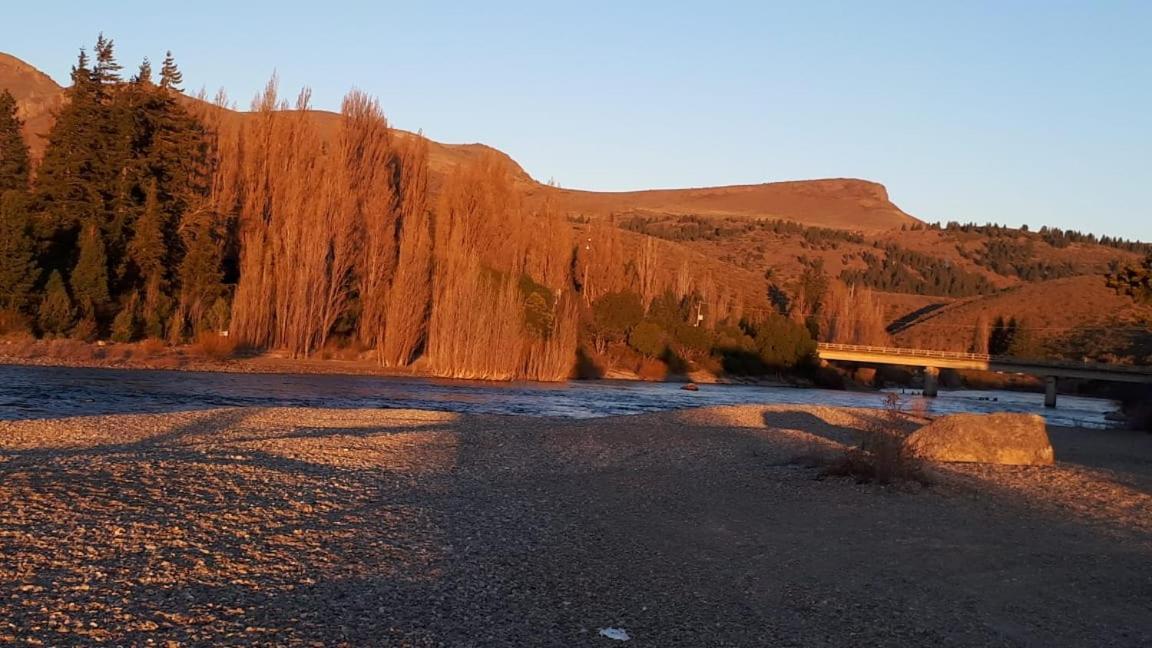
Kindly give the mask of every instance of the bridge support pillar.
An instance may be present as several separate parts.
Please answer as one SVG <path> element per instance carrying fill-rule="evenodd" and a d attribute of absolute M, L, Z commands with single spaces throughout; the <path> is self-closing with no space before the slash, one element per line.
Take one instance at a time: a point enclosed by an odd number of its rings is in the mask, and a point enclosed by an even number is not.
<path fill-rule="evenodd" d="M 1057 404 L 1057 378 L 1054 376 L 1048 376 L 1045 380 L 1046 385 L 1044 405 L 1048 408 L 1055 408 Z"/>
<path fill-rule="evenodd" d="M 924 367 L 923 376 L 923 396 L 927 398 L 934 398 L 938 396 L 939 369 L 936 367 Z"/>

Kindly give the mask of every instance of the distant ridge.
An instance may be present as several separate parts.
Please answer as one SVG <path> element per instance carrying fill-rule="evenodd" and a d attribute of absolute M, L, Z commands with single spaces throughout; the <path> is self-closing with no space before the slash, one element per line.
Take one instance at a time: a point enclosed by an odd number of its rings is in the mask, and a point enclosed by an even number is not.
<path fill-rule="evenodd" d="M 483 144 L 445 144 L 430 140 L 429 160 L 433 174 L 439 175 L 487 150 L 494 150 L 512 162 L 528 200 L 548 203 L 563 213 L 598 218 L 620 215 L 657 214 L 691 215 L 722 218 L 757 218 L 790 220 L 808 225 L 864 231 L 885 230 L 920 222 L 892 203 L 884 186 L 867 180 L 851 179 L 802 180 L 761 184 L 619 192 L 601 192 L 559 188 L 537 182 L 506 154 Z M 0 88 L 6 88 L 16 96 L 33 156 L 40 157 L 46 145 L 46 136 L 52 126 L 56 109 L 63 103 L 63 88 L 37 68 L 9 54 L 0 53 Z M 331 112 L 315 111 L 312 116 L 325 127 L 335 129 L 339 115 Z M 398 130 L 406 137 L 413 134 Z M 235 113 L 239 119 L 247 113 Z"/>

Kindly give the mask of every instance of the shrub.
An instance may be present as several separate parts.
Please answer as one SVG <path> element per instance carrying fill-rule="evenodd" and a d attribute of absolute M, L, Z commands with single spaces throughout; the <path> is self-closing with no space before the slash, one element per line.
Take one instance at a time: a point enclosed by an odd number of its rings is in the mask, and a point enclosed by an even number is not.
<path fill-rule="evenodd" d="M 604 295 L 593 303 L 591 329 L 601 351 L 607 343 L 624 341 L 635 326 L 643 319 L 644 309 L 640 296 L 632 292 L 612 292 Z"/>
<path fill-rule="evenodd" d="M 697 358 L 706 354 L 711 350 L 713 343 L 713 336 L 711 331 L 701 326 L 693 326 L 686 324 L 681 324 L 675 330 L 675 340 L 677 344 L 687 356 Z"/>
<path fill-rule="evenodd" d="M 884 411 L 865 425 L 864 429 L 860 431 L 861 439 L 859 444 L 846 450 L 841 456 L 833 458 L 820 474 L 824 476 L 853 477 L 859 483 L 875 482 L 882 485 L 900 481 L 909 481 L 927 485 L 931 484 L 931 479 L 925 468 L 923 461 L 905 446 L 905 440 L 911 431 L 900 409 L 900 400 L 896 394 L 887 394 Z"/>
<path fill-rule="evenodd" d="M 27 317 L 17 310 L 13 309 L 0 310 L 0 336 L 24 336 L 31 333 L 31 326 Z"/>
<path fill-rule="evenodd" d="M 667 336 L 664 330 L 657 324 L 650 321 L 644 321 L 636 325 L 628 337 L 628 343 L 630 347 L 648 358 L 654 358 L 663 354 L 667 345 Z"/>
<path fill-rule="evenodd" d="M 642 380 L 653 381 L 661 381 L 666 378 L 668 371 L 667 365 L 662 361 L 648 357 L 641 359 L 636 369 L 636 373 Z"/>
<path fill-rule="evenodd" d="M 792 369 L 810 362 L 816 351 L 816 345 L 809 332 L 806 328 L 782 316 L 773 314 L 764 321 L 756 325 L 755 338 L 756 348 L 764 364 L 780 369 Z"/>
<path fill-rule="evenodd" d="M 194 351 L 207 358 L 215 360 L 222 360 L 230 358 L 234 354 L 236 345 L 234 339 L 230 337 L 221 335 L 214 332 L 206 331 L 197 335 L 194 347 Z"/>
<path fill-rule="evenodd" d="M 162 340 L 154 338 L 149 338 L 140 342 L 139 346 L 141 353 L 144 357 L 153 357 L 161 355 L 167 350 L 167 346 Z"/>

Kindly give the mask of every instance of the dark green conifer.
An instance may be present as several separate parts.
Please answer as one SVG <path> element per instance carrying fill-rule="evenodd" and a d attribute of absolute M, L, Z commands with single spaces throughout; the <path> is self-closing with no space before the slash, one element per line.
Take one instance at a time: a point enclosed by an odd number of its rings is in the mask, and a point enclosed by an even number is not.
<path fill-rule="evenodd" d="M 53 271 L 50 276 L 45 288 L 45 293 L 38 310 L 38 322 L 42 332 L 49 335 L 60 335 L 71 329 L 74 319 L 74 309 L 63 280 L 58 271 Z"/>
<path fill-rule="evenodd" d="M 130 245 L 129 256 L 138 280 L 144 291 L 144 298 L 141 307 L 147 335 L 156 338 L 163 338 L 171 312 L 171 300 L 169 287 L 167 259 L 170 255 L 165 239 L 165 218 L 159 203 L 156 180 L 148 183 L 143 211 L 136 224 L 134 237 Z"/>
<path fill-rule="evenodd" d="M 182 75 L 176 64 L 171 51 L 168 51 L 162 64 L 160 79 L 160 87 L 181 92 L 180 86 L 183 80 Z"/>
<path fill-rule="evenodd" d="M 208 328 L 218 328 L 226 325 L 226 316 L 221 317 L 219 302 L 224 294 L 220 234 L 213 214 L 207 210 L 195 210 L 185 215 L 181 228 L 181 237 L 185 251 L 179 270 L 179 278 L 181 285 L 181 307 L 192 333 L 197 333 Z"/>
<path fill-rule="evenodd" d="M 145 57 L 140 66 L 137 75 L 133 77 L 132 81 L 137 84 L 148 85 L 152 85 L 152 67 L 149 59 Z"/>
<path fill-rule="evenodd" d="M 131 342 L 137 338 L 139 327 L 139 293 L 133 292 L 126 303 L 122 307 L 112 324 L 111 335 L 113 341 L 125 343 Z"/>
<path fill-rule="evenodd" d="M 28 187 L 30 165 L 28 148 L 22 134 L 22 123 L 17 114 L 16 100 L 7 89 L 0 91 L 0 195 L 9 190 L 26 191 Z"/>
<path fill-rule="evenodd" d="M 120 72 L 122 68 L 118 63 L 115 58 L 113 41 L 104 37 L 101 32 L 98 37 L 94 50 L 96 57 L 96 61 L 92 73 L 93 79 L 99 84 L 107 86 L 117 84 L 121 82 Z"/>
<path fill-rule="evenodd" d="M 22 310 L 27 306 L 38 273 L 35 261 L 35 245 L 30 233 L 30 224 L 25 195 L 18 191 L 10 190 L 0 194 L 0 310 Z"/>
<path fill-rule="evenodd" d="M 98 320 L 105 312 L 110 301 L 106 246 L 103 237 L 98 227 L 91 223 L 84 228 L 80 237 L 79 257 L 70 277 L 73 296 L 84 318 Z"/>

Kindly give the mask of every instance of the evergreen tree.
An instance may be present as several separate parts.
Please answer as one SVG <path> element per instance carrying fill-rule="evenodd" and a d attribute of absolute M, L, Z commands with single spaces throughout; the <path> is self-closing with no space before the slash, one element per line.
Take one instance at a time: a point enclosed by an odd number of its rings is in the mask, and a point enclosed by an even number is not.
<path fill-rule="evenodd" d="M 161 88 L 174 90 L 178 92 L 182 91 L 180 87 L 183 80 L 182 75 L 177 66 L 171 51 L 167 51 L 161 68 L 160 85 Z"/>
<path fill-rule="evenodd" d="M 14 309 L 19 310 L 26 307 L 37 276 L 34 242 L 30 234 L 29 218 L 25 196 L 19 191 L 11 190 L 0 194 L 0 310 Z"/>
<path fill-rule="evenodd" d="M 1118 294 L 1128 296 L 1139 302 L 1152 304 L 1152 252 L 1137 264 L 1127 264 L 1121 268 L 1117 268 L 1106 275 L 1106 285 L 1111 288 Z"/>
<path fill-rule="evenodd" d="M 138 336 L 139 322 L 138 312 L 139 308 L 139 294 L 134 292 L 113 321 L 111 335 L 113 341 L 125 343 L 131 342 Z"/>
<path fill-rule="evenodd" d="M 156 180 L 148 183 L 143 212 L 136 222 L 134 236 L 129 249 L 129 256 L 139 282 L 145 292 L 141 307 L 147 335 L 156 338 L 163 338 L 171 312 L 171 299 L 169 293 L 169 284 L 166 260 L 169 255 L 164 234 L 165 227 L 164 216 L 160 209 Z"/>
<path fill-rule="evenodd" d="M 120 72 L 122 68 L 115 59 L 113 41 L 104 37 L 101 32 L 98 37 L 94 50 L 96 57 L 96 61 L 92 73 L 93 78 L 96 83 L 107 86 L 117 84 L 121 82 Z"/>
<path fill-rule="evenodd" d="M 152 67 L 149 59 L 145 57 L 140 66 L 137 75 L 132 78 L 132 83 L 140 85 L 152 85 Z"/>
<path fill-rule="evenodd" d="M 185 254 L 179 267 L 180 293 L 180 308 L 193 334 L 209 328 L 218 329 L 226 325 L 227 316 L 221 317 L 219 311 L 227 307 L 218 305 L 224 295 L 220 234 L 216 225 L 214 214 L 206 210 L 195 210 L 186 214 L 181 227 L 181 235 Z"/>
<path fill-rule="evenodd" d="M 7 89 L 0 91 L 0 195 L 9 190 L 26 191 L 28 187 L 30 165 L 28 148 L 22 136 L 22 123 L 17 114 L 16 100 Z"/>
<path fill-rule="evenodd" d="M 45 288 L 45 295 L 39 306 L 38 319 L 40 328 L 45 334 L 60 335 L 71 328 L 74 318 L 74 309 L 63 280 L 58 271 L 53 271 L 50 276 Z"/>
<path fill-rule="evenodd" d="M 107 159 L 106 122 L 99 85 L 93 80 L 86 53 L 82 49 L 77 62 L 71 72 L 72 85 L 66 91 L 67 100 L 48 136 L 48 145 L 37 175 L 36 202 L 45 219 L 46 233 L 54 239 L 52 266 L 65 267 L 74 247 L 80 224 L 86 222 L 102 222 L 106 220 L 106 179 L 114 174 L 108 167 Z"/>
<path fill-rule="evenodd" d="M 79 257 L 71 276 L 71 283 L 73 295 L 84 318 L 99 321 L 110 302 L 106 247 L 101 232 L 95 225 L 87 225 L 80 236 Z"/>

